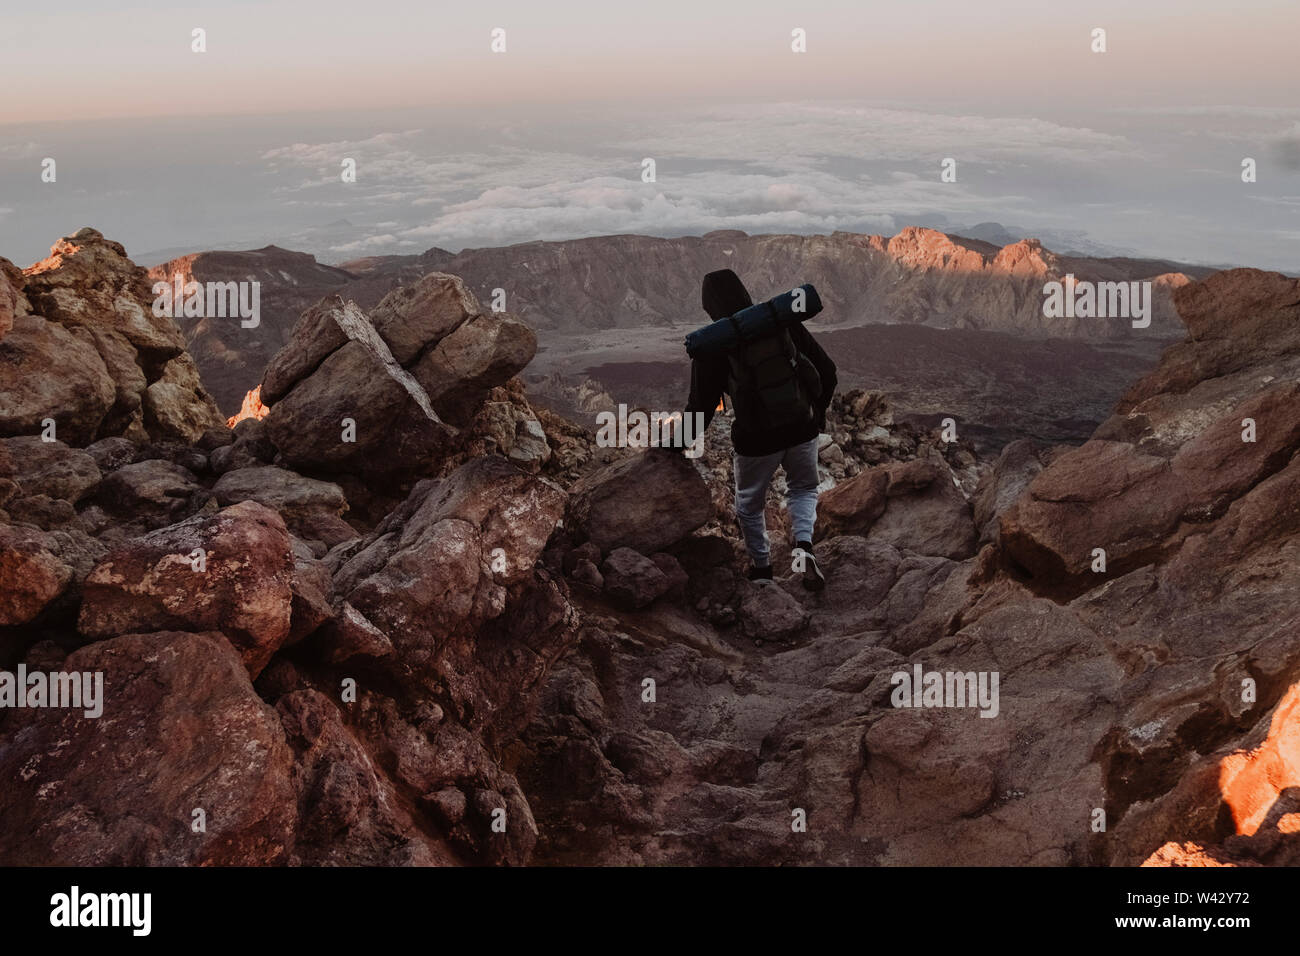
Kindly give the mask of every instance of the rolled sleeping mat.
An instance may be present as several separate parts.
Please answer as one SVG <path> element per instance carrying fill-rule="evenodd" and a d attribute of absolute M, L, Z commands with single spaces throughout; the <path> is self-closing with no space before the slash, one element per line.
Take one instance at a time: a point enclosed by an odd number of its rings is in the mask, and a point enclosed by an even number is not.
<path fill-rule="evenodd" d="M 686 351 L 691 358 L 726 354 L 745 342 L 761 338 L 779 329 L 800 323 L 820 312 L 823 307 L 814 286 L 808 283 L 742 310 L 731 316 L 718 319 L 688 334 L 685 339 Z M 802 311 L 796 312 L 794 308 L 797 297 L 802 299 Z"/>

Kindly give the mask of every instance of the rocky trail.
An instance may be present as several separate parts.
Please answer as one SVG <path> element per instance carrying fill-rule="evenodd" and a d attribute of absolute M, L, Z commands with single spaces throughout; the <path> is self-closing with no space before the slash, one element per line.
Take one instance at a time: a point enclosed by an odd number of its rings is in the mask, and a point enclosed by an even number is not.
<path fill-rule="evenodd" d="M 791 573 L 763 586 L 746 581 L 732 521 L 725 421 L 715 422 L 704 458 L 596 446 L 589 431 L 531 405 L 519 375 L 537 351 L 534 332 L 511 314 L 486 311 L 461 279 L 434 271 L 362 307 L 331 294 L 308 306 L 261 376 L 259 415 L 228 426 L 202 385 L 175 322 L 150 311 L 147 277 L 117 245 L 89 228 L 59 242 L 50 259 L 23 271 L 0 259 L 0 653 L 5 671 L 103 675 L 102 714 L 42 702 L 0 711 L 0 862 L 12 864 L 725 864 L 1278 865 L 1300 860 L 1300 280 L 1250 269 L 1219 272 L 1171 291 L 1187 334 L 1128 390 L 1089 441 L 1077 446 L 1015 441 L 993 458 L 895 416 L 887 394 L 856 389 L 836 398 L 820 455 L 825 477 L 815 545 L 829 585 L 813 595 Z M 896 692 L 897 675 L 967 675 L 984 696 L 946 707 Z M 791 565 L 785 516 L 772 500 L 768 515 L 777 567 Z"/>

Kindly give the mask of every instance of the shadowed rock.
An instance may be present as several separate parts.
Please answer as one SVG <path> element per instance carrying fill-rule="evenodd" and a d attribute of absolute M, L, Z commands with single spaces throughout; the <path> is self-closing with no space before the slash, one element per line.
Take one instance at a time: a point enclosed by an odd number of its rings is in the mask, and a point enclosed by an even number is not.
<path fill-rule="evenodd" d="M 121 866 L 260 865 L 286 862 L 296 816 L 291 772 L 292 756 L 276 713 L 255 694 L 240 656 L 220 634 L 159 633 L 127 635 L 79 649 L 60 664 L 61 671 L 103 673 L 102 717 L 88 718 L 77 708 L 24 709 L 8 714 L 0 755 L 0 770 L 9 782 L 0 795 L 0 860 L 7 865 Z M 195 832 L 196 810 L 202 811 L 206 832 Z"/>

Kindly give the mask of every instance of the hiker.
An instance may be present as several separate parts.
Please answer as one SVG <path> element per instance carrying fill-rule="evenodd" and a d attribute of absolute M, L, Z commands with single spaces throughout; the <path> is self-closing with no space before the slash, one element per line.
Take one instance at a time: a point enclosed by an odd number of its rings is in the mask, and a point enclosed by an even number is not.
<path fill-rule="evenodd" d="M 825 415 L 837 382 L 835 365 L 800 322 L 726 354 L 692 359 L 691 388 L 685 413 L 702 412 L 706 429 L 725 391 L 731 397 L 735 420 L 732 427 L 737 516 L 751 562 L 747 577 L 754 582 L 773 578 L 764 514 L 767 489 L 778 466 L 786 471 L 787 499 L 797 550 L 803 552 L 804 587 L 816 591 L 825 587 L 825 578 L 811 552 L 818 493 L 818 436 L 825 427 Z M 702 306 L 715 323 L 754 304 L 743 283 L 731 269 L 706 274 L 702 287 Z"/>

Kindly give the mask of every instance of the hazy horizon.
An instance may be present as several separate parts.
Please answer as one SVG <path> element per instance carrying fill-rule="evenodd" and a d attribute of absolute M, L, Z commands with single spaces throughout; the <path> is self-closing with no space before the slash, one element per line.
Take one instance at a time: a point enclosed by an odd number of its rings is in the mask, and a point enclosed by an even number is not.
<path fill-rule="evenodd" d="M 542 9 L 510 0 L 485 11 L 378 0 L 357 9 L 338 0 L 203 1 L 175 7 L 160 0 L 133 0 L 109 12 L 90 0 L 69 0 L 57 8 L 29 7 L 10 13 L 0 47 L 7 98 L 0 102 L 0 254 L 23 265 L 42 258 L 56 238 L 91 224 L 145 262 L 176 252 L 283 245 L 334 263 L 362 256 L 626 233 L 673 237 L 729 228 L 754 233 L 893 232 L 916 223 L 954 230 L 992 220 L 1062 251 L 1136 255 L 1210 265 L 1241 264 L 1296 273 L 1300 220 L 1300 76 L 1289 48 L 1300 22 L 1297 5 L 1257 0 L 1226 10 L 1207 2 L 1093 3 L 1083 14 L 1021 1 L 999 4 L 997 18 L 955 0 L 927 0 L 904 7 L 815 2 L 793 8 L 772 2 L 695 4 L 666 0 L 652 8 L 616 9 L 578 0 Z M 506 29 L 506 53 L 489 50 L 492 28 Z M 1089 50 L 1094 27 L 1106 29 L 1107 53 Z M 207 53 L 191 52 L 193 27 L 206 29 Z M 1241 182 L 1244 157 L 1258 162 L 1258 182 Z M 795 27 L 807 30 L 807 53 L 789 49 Z M 940 182 L 940 162 L 956 159 L 957 181 Z M 341 182 L 340 162 L 356 159 L 357 182 Z M 57 182 L 41 182 L 44 159 L 57 162 Z M 656 182 L 640 179 L 645 157 L 656 160 Z"/>

